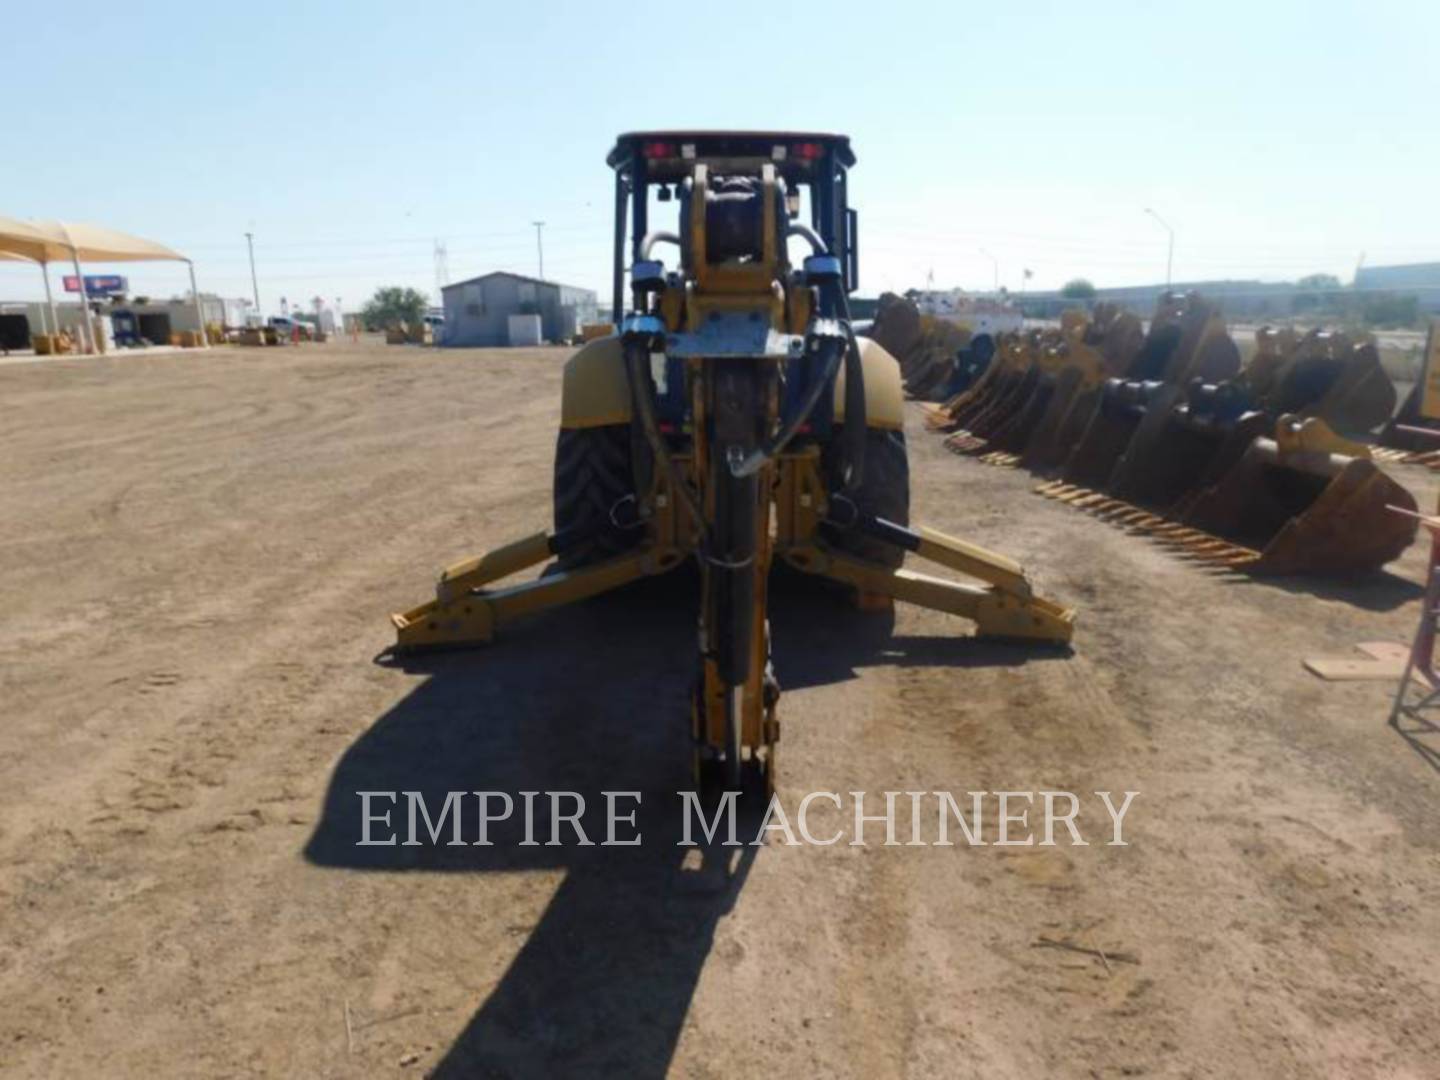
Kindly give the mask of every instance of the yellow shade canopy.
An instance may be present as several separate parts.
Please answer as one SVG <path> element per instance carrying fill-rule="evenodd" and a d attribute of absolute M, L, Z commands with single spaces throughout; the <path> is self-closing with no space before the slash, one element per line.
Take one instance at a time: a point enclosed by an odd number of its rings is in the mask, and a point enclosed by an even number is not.
<path fill-rule="evenodd" d="M 48 261 L 46 236 L 34 226 L 16 219 L 0 216 L 0 254 L 38 261 Z M 70 252 L 66 251 L 63 256 L 68 258 Z"/>
<path fill-rule="evenodd" d="M 42 264 L 42 272 L 49 262 L 69 262 L 74 268 L 76 276 L 82 283 L 82 300 L 88 300 L 83 291 L 82 261 L 117 262 L 142 261 L 179 261 L 189 263 L 192 294 L 200 327 L 203 333 L 204 322 L 192 263 L 188 258 L 162 244 L 105 227 L 82 223 L 53 221 L 26 222 L 18 219 L 0 216 L 0 258 L 28 260 Z M 94 330 L 87 317 L 81 323 L 88 351 L 95 351 Z M 44 274 L 51 324 L 58 327 L 53 300 L 50 294 L 48 274 Z"/>
<path fill-rule="evenodd" d="M 79 260 L 107 262 L 142 261 L 188 261 L 185 256 L 157 242 L 100 226 L 82 223 L 51 221 L 27 222 L 0 216 L 0 251 L 43 262 Z"/>

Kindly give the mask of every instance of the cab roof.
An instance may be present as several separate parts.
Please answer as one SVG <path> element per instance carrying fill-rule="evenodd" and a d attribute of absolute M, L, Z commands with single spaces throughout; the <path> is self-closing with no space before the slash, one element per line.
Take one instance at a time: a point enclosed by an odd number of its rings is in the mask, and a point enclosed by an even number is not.
<path fill-rule="evenodd" d="M 835 153 L 840 163 L 847 168 L 855 164 L 856 159 L 847 136 L 829 133 L 786 131 L 742 131 L 679 129 L 627 132 L 619 135 L 606 160 L 612 168 L 624 164 L 647 144 L 694 144 L 696 158 L 771 158 L 775 146 L 791 147 L 817 144 Z"/>

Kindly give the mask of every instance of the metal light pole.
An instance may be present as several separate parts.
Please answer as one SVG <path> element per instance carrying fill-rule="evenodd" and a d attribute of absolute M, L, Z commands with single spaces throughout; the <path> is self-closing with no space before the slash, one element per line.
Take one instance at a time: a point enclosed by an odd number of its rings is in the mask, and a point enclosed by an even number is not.
<path fill-rule="evenodd" d="M 992 262 L 993 268 L 993 291 L 998 294 L 999 290 L 999 266 L 998 259 L 987 250 L 982 248 L 980 252 Z"/>
<path fill-rule="evenodd" d="M 256 276 L 253 247 L 253 234 L 247 231 L 245 234 L 249 253 L 249 260 L 252 277 L 252 285 L 256 316 L 261 316 L 258 287 L 258 280 Z"/>
<path fill-rule="evenodd" d="M 1166 276 L 1165 282 L 1167 290 L 1170 288 L 1172 280 L 1174 241 L 1174 229 L 1151 208 L 1147 207 L 1143 211 L 1153 218 L 1167 231 L 1168 237 L 1167 261 Z"/>
<path fill-rule="evenodd" d="M 539 280 L 544 281 L 543 250 L 543 236 L 542 232 L 545 221 L 534 221 L 532 223 L 536 229 L 537 237 L 537 247 L 539 263 Z"/>

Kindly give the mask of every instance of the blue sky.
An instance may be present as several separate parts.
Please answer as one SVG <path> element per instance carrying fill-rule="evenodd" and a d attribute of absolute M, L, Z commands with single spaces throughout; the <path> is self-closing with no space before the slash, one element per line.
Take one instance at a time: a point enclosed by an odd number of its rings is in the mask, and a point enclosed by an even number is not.
<path fill-rule="evenodd" d="M 1320 270 L 1348 280 L 1362 251 L 1368 264 L 1440 260 L 1437 202 L 1440 5 L 1430 2 L 1304 3 L 1215 0 L 1208 4 L 568 4 L 25 4 L 5 12 L 7 37 L 34 47 L 9 51 L 0 72 L 10 150 L 0 185 L 0 215 L 100 222 L 165 242 L 194 258 L 202 289 L 250 295 L 243 233 L 254 231 L 263 306 L 320 295 L 354 305 L 383 283 L 406 283 L 434 293 L 434 239 L 445 241 L 451 281 L 499 267 L 535 273 L 534 219 L 545 219 L 546 276 L 608 292 L 611 179 L 603 159 L 615 132 L 650 127 L 812 128 L 850 133 L 860 160 L 852 175 L 852 202 L 861 210 L 862 292 L 926 284 L 988 289 L 994 277 L 1016 290 L 1027 266 L 1038 289 L 1081 275 L 1105 285 L 1162 279 L 1167 236 L 1142 208 L 1153 207 L 1176 228 L 1175 278 L 1289 278 Z M 188 287 L 182 267 L 139 264 L 124 269 L 135 291 L 164 296 Z M 39 296 L 38 273 L 20 264 L 0 267 L 0 300 Z"/>

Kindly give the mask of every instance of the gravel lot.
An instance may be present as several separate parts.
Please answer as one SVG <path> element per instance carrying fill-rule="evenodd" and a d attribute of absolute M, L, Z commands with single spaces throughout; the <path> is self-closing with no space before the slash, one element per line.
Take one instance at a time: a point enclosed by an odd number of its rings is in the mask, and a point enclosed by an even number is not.
<path fill-rule="evenodd" d="M 969 641 L 966 624 L 931 612 L 861 613 L 805 582 L 777 582 L 773 620 L 782 702 L 781 795 L 790 812 L 807 791 L 1079 791 L 1086 846 L 917 847 L 851 846 L 754 846 L 730 858 L 677 848 L 674 792 L 687 778 L 685 697 L 692 666 L 694 582 L 682 575 L 521 626 L 491 649 L 392 665 L 373 660 L 392 638 L 386 616 L 425 597 L 440 566 L 546 525 L 562 350 L 432 351 L 367 343 L 10 364 L 0 369 L 0 1066 L 4 1076 L 838 1076 L 1435 1076 L 1440 995 L 1440 772 L 1386 724 L 1389 684 L 1324 684 L 1300 668 L 1303 657 L 1348 654 L 1356 641 L 1407 640 L 1418 612 L 1419 548 L 1378 579 L 1347 585 L 1227 579 L 1030 492 L 1028 475 L 949 456 L 911 413 L 915 518 L 1021 558 L 1042 591 L 1080 609 L 1074 654 L 1044 654 Z M 360 790 L 551 790 L 643 792 L 641 848 L 525 846 L 503 825 L 493 847 L 357 847 Z M 1137 790 L 1120 848 L 1091 792 Z M 1437 496 L 1431 473 L 1403 469 L 1424 506 Z M 833 809 L 811 817 L 817 836 L 848 824 Z"/>

